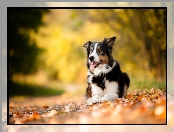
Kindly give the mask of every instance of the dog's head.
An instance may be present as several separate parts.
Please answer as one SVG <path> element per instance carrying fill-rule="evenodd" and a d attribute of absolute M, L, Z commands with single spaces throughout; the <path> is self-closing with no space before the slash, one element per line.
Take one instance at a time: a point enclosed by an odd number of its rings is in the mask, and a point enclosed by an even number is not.
<path fill-rule="evenodd" d="M 112 56 L 112 48 L 114 44 L 116 37 L 111 37 L 113 38 L 103 38 L 105 39 L 101 42 L 93 42 L 89 41 L 86 43 L 85 43 L 83 47 L 85 47 L 87 51 L 87 65 L 88 69 L 92 70 L 91 71 L 98 67 L 100 65 L 105 64 L 109 66 L 112 66 L 114 60 Z"/>

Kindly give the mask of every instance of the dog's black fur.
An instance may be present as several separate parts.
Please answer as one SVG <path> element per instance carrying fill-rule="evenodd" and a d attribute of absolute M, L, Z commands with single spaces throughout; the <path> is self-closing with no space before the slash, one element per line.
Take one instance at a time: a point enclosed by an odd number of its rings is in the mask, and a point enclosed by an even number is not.
<path fill-rule="evenodd" d="M 89 41 L 83 46 L 86 48 L 87 52 L 87 60 L 88 76 L 87 78 L 88 86 L 86 90 L 86 96 L 87 100 L 92 100 L 92 103 L 101 102 L 101 100 L 99 101 L 93 101 L 96 99 L 92 99 L 94 95 L 95 96 L 92 91 L 96 91 L 96 86 L 98 89 L 98 87 L 102 89 L 104 93 L 103 93 L 99 90 L 97 90 L 101 92 L 97 92 L 102 95 L 107 94 L 105 91 L 108 91 L 105 89 L 110 89 L 108 84 L 111 83 L 111 86 L 117 86 L 119 87 L 112 88 L 112 93 L 119 95 L 117 96 L 114 95 L 114 96 L 119 98 L 126 97 L 127 91 L 128 88 L 130 84 L 130 80 L 127 74 L 121 71 L 118 61 L 114 60 L 112 55 L 112 51 L 113 47 L 116 37 L 111 37 L 113 38 L 103 38 L 105 39 L 101 42 L 93 42 Z M 106 100 L 110 100 L 109 94 L 108 96 L 103 98 L 102 101 Z M 115 84 L 111 82 L 115 82 L 117 84 Z M 93 88 L 92 86 L 93 84 Z"/>

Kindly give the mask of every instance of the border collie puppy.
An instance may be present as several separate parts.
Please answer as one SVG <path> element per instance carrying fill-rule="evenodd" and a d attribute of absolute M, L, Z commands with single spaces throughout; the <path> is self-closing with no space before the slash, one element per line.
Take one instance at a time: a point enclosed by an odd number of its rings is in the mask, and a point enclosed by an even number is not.
<path fill-rule="evenodd" d="M 86 90 L 86 94 L 85 96 L 87 100 L 87 104 L 91 104 L 90 105 L 94 103 L 107 101 L 116 99 L 117 98 L 125 98 L 127 94 L 127 90 L 129 86 L 130 82 L 129 78 L 127 74 L 121 71 L 119 64 L 116 60 L 113 59 L 112 55 L 112 51 L 113 47 L 116 37 L 111 37 L 113 38 L 106 38 L 101 42 L 93 42 L 89 41 L 82 47 L 85 47 L 87 51 L 87 66 L 88 70 L 87 77 L 88 86 Z"/>

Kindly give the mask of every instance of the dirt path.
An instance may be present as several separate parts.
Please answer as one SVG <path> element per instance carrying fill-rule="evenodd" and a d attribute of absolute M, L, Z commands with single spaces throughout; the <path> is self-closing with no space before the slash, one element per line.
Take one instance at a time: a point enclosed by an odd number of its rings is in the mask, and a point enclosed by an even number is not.
<path fill-rule="evenodd" d="M 30 124 L 104 124 L 154 124 L 166 124 L 166 106 L 166 96 L 164 91 L 156 90 L 149 91 L 133 91 L 129 93 L 126 99 L 119 99 L 109 102 L 100 103 L 89 106 L 81 102 L 83 96 L 79 96 L 67 98 L 67 96 L 53 97 L 32 98 L 20 99 L 10 99 L 9 110 L 9 124 L 27 124 L 18 126 L 6 125 L 7 121 L 6 116 L 7 111 L 4 109 L 2 109 L 2 127 L 4 131 L 13 132 L 43 131 L 43 130 L 51 132 L 57 131 L 60 132 L 68 131 L 75 132 L 83 132 L 88 131 L 92 132 L 97 130 L 102 132 L 107 131 L 115 130 L 120 131 L 127 131 L 131 129 L 134 131 L 138 130 L 140 131 L 151 130 L 160 132 L 161 131 L 165 131 L 169 132 L 174 130 L 174 94 L 167 94 L 167 122 L 168 126 L 165 125 L 156 127 L 157 126 L 136 126 L 124 125 L 120 126 L 116 125 L 108 126 L 89 126 L 85 125 L 65 126 L 60 125 L 56 126 L 44 125 L 27 125 Z M 3 103 L 3 108 L 6 108 L 5 103 Z"/>

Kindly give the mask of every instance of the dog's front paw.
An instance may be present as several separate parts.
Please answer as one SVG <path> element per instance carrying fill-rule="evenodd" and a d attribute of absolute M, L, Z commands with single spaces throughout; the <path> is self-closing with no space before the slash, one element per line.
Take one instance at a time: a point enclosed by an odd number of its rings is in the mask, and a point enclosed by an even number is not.
<path fill-rule="evenodd" d="M 96 95 L 94 96 L 93 97 L 88 99 L 87 102 L 88 105 L 92 105 L 94 103 L 98 103 L 100 98 L 102 98 L 100 96 Z"/>
<path fill-rule="evenodd" d="M 110 101 L 115 99 L 118 98 L 118 94 L 114 93 L 107 93 L 109 94 L 105 94 L 101 99 L 100 97 L 99 102 Z"/>
<path fill-rule="evenodd" d="M 87 105 L 92 105 L 93 103 L 93 98 L 89 98 L 87 101 Z"/>
<path fill-rule="evenodd" d="M 100 101 L 101 103 L 107 101 L 109 101 L 104 97 L 103 97 L 99 99 L 99 103 Z"/>

